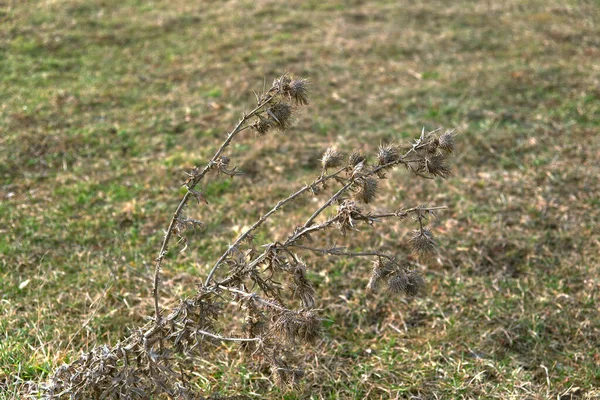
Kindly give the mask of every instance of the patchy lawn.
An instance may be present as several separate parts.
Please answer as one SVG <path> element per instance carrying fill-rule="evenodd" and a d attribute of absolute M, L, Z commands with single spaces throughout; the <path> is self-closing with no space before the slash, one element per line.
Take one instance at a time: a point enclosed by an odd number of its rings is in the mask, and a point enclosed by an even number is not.
<path fill-rule="evenodd" d="M 174 300 L 195 290 L 196 284 L 243 226 L 249 225 L 280 198 L 319 174 L 319 157 L 327 146 L 374 153 L 382 140 L 405 143 L 425 129 L 454 128 L 459 132 L 453 177 L 444 181 L 424 181 L 402 171 L 391 174 L 381 192 L 381 210 L 425 203 L 450 206 L 431 226 L 440 244 L 439 255 L 421 263 L 429 288 L 424 296 L 411 300 L 367 293 L 368 260 L 306 257 L 325 321 L 325 337 L 317 347 L 305 349 L 305 378 L 295 392 L 272 388 L 268 373 L 240 357 L 236 346 L 225 345 L 200 364 L 193 382 L 208 394 L 244 394 L 252 398 L 322 399 L 405 398 L 590 399 L 600 397 L 600 62 L 600 6 L 595 1 L 431 1 L 416 5 L 408 1 L 238 1 L 218 2 L 106 0 L 100 1 L 60 0 L 0 2 L 0 399 L 26 396 L 29 381 L 43 381 L 52 370 L 96 345 L 114 343 L 152 314 L 152 272 L 164 230 L 179 200 L 185 171 L 195 165 L 204 165 L 241 114 L 255 103 L 253 92 L 285 71 L 312 79 L 311 103 L 289 133 L 263 138 L 244 132 L 228 153 L 244 175 L 232 180 L 211 176 L 203 188 L 210 205 L 190 208 L 189 213 L 205 222 L 183 254 L 174 249 L 164 264 L 164 299 Z M 346 240 L 335 235 L 325 240 L 357 248 L 376 246 L 408 256 L 407 241 L 412 222 L 370 228 Z M 256 236 L 264 242 L 279 238 L 308 216 L 315 204 L 307 196 Z"/>

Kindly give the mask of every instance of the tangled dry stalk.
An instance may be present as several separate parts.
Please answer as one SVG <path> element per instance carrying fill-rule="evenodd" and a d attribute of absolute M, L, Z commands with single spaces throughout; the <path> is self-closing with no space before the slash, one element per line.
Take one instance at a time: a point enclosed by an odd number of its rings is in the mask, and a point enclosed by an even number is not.
<path fill-rule="evenodd" d="M 316 305 L 315 290 L 307 276 L 308 267 L 299 254 L 303 252 L 342 257 L 368 257 L 374 260 L 367 288 L 373 292 L 385 287 L 390 293 L 414 296 L 422 291 L 425 282 L 417 269 L 413 268 L 402 258 L 376 250 L 354 251 L 341 247 L 319 247 L 312 238 L 318 233 L 337 228 L 343 235 L 350 234 L 364 224 L 372 225 L 393 218 L 404 220 L 411 215 L 418 224 L 409 242 L 416 253 L 430 254 L 436 247 L 433 233 L 424 225 L 428 218 L 445 207 L 425 205 L 382 213 L 372 213 L 364 206 L 376 201 L 379 183 L 391 169 L 402 166 L 422 178 L 445 178 L 451 173 L 447 160 L 454 150 L 454 132 L 424 132 L 405 150 L 394 144 L 381 144 L 373 162 L 358 151 L 345 157 L 334 148 L 327 149 L 321 158 L 322 171 L 318 177 L 276 204 L 238 237 L 216 261 L 194 295 L 183 300 L 167 313 L 160 306 L 160 274 L 172 237 L 178 237 L 181 246 L 187 246 L 186 230 L 203 224 L 184 215 L 189 201 L 206 202 L 204 194 L 197 188 L 207 174 L 212 172 L 234 178 L 239 173 L 224 153 L 234 138 L 244 130 L 254 130 L 260 137 L 274 130 L 285 131 L 291 126 L 296 112 L 308 103 L 308 81 L 284 75 L 275 80 L 271 88 L 256 96 L 257 106 L 242 117 L 204 168 L 193 168 L 184 184 L 187 190 L 173 215 L 156 259 L 153 291 L 155 315 L 152 321 L 115 345 L 98 347 L 71 363 L 60 367 L 43 387 L 43 397 L 80 399 L 99 398 L 139 399 L 157 395 L 179 398 L 199 398 L 188 383 L 196 361 L 216 343 L 225 341 L 238 342 L 243 351 L 269 365 L 275 382 L 282 385 L 295 384 L 302 376 L 302 370 L 293 363 L 293 350 L 297 342 L 314 344 L 322 334 L 322 325 Z M 272 215 L 289 206 L 297 198 L 304 195 L 322 196 L 327 193 L 327 200 L 321 203 L 311 215 L 284 238 L 256 246 L 253 235 Z M 224 309 L 226 304 L 234 304 L 245 313 L 245 322 L 240 330 L 227 325 Z M 216 333 L 228 329 L 228 333 Z"/>

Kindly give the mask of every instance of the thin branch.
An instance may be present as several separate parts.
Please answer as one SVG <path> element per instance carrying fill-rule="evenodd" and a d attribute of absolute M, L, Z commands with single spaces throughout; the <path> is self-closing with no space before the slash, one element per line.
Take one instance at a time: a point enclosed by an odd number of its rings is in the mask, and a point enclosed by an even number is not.
<path fill-rule="evenodd" d="M 317 253 L 334 256 L 345 256 L 352 257 L 375 256 L 387 259 L 391 261 L 395 261 L 395 258 L 393 257 L 377 251 L 366 251 L 360 252 L 344 251 L 343 248 L 334 247 L 330 248 L 313 248 L 313 247 L 296 244 L 291 244 L 291 246 L 311 251 Z"/>
<path fill-rule="evenodd" d="M 333 195 L 331 196 L 329 200 L 322 205 L 319 209 L 317 209 L 305 223 L 303 226 L 303 228 L 310 226 L 316 217 L 336 200 L 356 182 L 353 178 L 351 181 L 347 183 L 341 188 Z"/>
<path fill-rule="evenodd" d="M 308 219 L 301 228 L 305 230 L 300 233 L 296 233 L 285 242 L 292 242 L 297 239 L 300 235 L 306 233 L 305 229 L 309 227 L 312 223 L 321 213 L 338 199 L 344 193 L 351 188 L 352 185 L 360 178 L 366 178 L 375 175 L 381 170 L 392 167 L 399 164 L 405 164 L 407 163 L 401 158 L 397 160 L 383 165 L 377 166 L 363 174 L 351 178 L 350 181 L 343 186 L 334 194 L 318 209 Z"/>
<path fill-rule="evenodd" d="M 197 330 L 194 332 L 201 334 L 205 336 L 207 336 L 223 341 L 244 342 L 260 341 L 262 339 L 258 338 L 243 338 L 229 337 L 225 337 L 214 334 L 201 330 Z"/>
<path fill-rule="evenodd" d="M 224 290 L 237 294 L 243 297 L 251 299 L 260 303 L 268 307 L 282 311 L 291 311 L 291 310 L 264 299 L 259 296 L 259 295 L 255 293 L 251 293 L 247 292 L 237 289 L 221 285 L 218 286 L 218 288 Z"/>
<path fill-rule="evenodd" d="M 409 213 L 422 211 L 429 212 L 439 210 L 447 209 L 447 206 L 440 206 L 428 207 L 419 206 L 408 209 L 399 210 L 395 212 L 378 214 L 369 214 L 368 217 L 373 220 L 384 218 L 395 217 L 402 218 L 406 217 Z"/>
<path fill-rule="evenodd" d="M 241 126 L 257 113 L 273 99 L 274 95 L 269 95 L 254 109 L 249 113 L 244 115 L 230 133 L 211 159 L 200 173 L 194 176 L 187 185 L 188 190 L 183 197 L 174 213 L 164 237 L 155 265 L 153 293 L 155 312 L 155 323 L 160 325 L 161 319 L 159 304 L 159 294 L 160 274 L 162 262 L 168 251 L 168 247 L 176 222 L 185 206 L 193 194 L 192 191 L 195 187 L 215 164 L 223 152 L 238 133 L 246 128 Z"/>
<path fill-rule="evenodd" d="M 335 177 L 345 170 L 345 168 L 343 168 L 329 175 L 323 176 L 316 180 L 312 183 L 305 186 L 288 197 L 280 201 L 268 212 L 262 216 L 249 228 L 236 239 L 221 256 L 213 266 L 206 279 L 204 285 L 208 286 L 218 268 L 227 257 L 231 250 L 235 248 L 255 230 L 259 227 L 273 214 L 283 207 L 283 206 L 292 201 L 302 194 L 321 184 L 326 181 Z"/>

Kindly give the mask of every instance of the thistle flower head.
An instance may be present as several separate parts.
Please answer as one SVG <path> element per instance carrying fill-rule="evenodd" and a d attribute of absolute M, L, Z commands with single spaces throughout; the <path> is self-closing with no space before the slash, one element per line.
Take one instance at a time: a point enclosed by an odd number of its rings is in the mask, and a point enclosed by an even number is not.
<path fill-rule="evenodd" d="M 297 298 L 301 300 L 305 308 L 310 308 L 314 307 L 315 303 L 315 291 L 306 276 L 306 265 L 300 262 L 295 265 L 292 274 L 292 282 L 290 286 L 294 298 Z"/>
<path fill-rule="evenodd" d="M 274 121 L 274 120 L 262 117 L 261 118 L 260 115 L 258 120 L 252 124 L 252 128 L 257 132 L 259 136 L 262 136 L 266 134 L 269 130 L 275 126 Z"/>
<path fill-rule="evenodd" d="M 413 297 L 421 293 L 425 286 L 424 278 L 415 270 L 411 271 L 400 271 L 388 279 L 388 289 L 391 293 L 398 294 L 404 294 Z"/>
<path fill-rule="evenodd" d="M 350 155 L 348 159 L 348 164 L 351 168 L 355 167 L 360 163 L 366 161 L 366 157 L 359 151 L 353 151 Z"/>
<path fill-rule="evenodd" d="M 276 89 L 279 93 L 285 93 L 291 81 L 291 79 L 286 73 L 281 76 L 277 78 L 274 79 L 273 83 L 272 88 Z"/>
<path fill-rule="evenodd" d="M 425 170 L 432 175 L 437 176 L 441 178 L 446 178 L 451 175 L 451 171 L 450 167 L 447 162 L 447 155 L 438 153 L 426 158 L 425 159 Z"/>
<path fill-rule="evenodd" d="M 404 271 L 402 271 L 397 273 L 393 276 L 388 279 L 388 289 L 391 293 L 396 294 L 406 294 L 406 290 L 409 285 L 408 277 Z"/>
<path fill-rule="evenodd" d="M 391 266 L 389 262 L 385 262 L 380 258 L 373 262 L 373 267 L 367 287 L 367 290 L 374 292 L 377 291 L 382 280 L 383 280 L 390 274 L 392 270 Z"/>
<path fill-rule="evenodd" d="M 300 339 L 307 343 L 314 344 L 322 335 L 322 324 L 321 320 L 316 313 L 311 310 L 305 310 L 300 313 L 301 319 L 299 334 Z"/>
<path fill-rule="evenodd" d="M 345 235 L 348 230 L 357 230 L 354 226 L 354 221 L 359 219 L 363 219 L 364 217 L 362 214 L 362 209 L 358 207 L 355 201 L 349 200 L 344 200 L 338 207 L 337 212 L 336 223 L 342 235 Z"/>
<path fill-rule="evenodd" d="M 285 94 L 298 105 L 308 105 L 308 90 L 309 80 L 302 78 L 292 80 L 288 85 Z"/>
<path fill-rule="evenodd" d="M 387 144 L 381 144 L 379 147 L 377 157 L 379 165 L 383 165 L 391 163 L 397 161 L 399 157 L 398 147 L 391 143 Z"/>
<path fill-rule="evenodd" d="M 283 102 L 276 103 L 266 110 L 267 115 L 271 118 L 273 123 L 280 131 L 284 131 L 292 125 L 293 110 L 292 106 L 287 103 Z"/>
<path fill-rule="evenodd" d="M 411 271 L 407 272 L 408 281 L 408 285 L 406 291 L 406 295 L 411 296 L 411 297 L 416 296 L 422 292 L 425 287 L 425 282 L 423 278 L 420 273 L 416 269 Z"/>
<path fill-rule="evenodd" d="M 343 161 L 343 157 L 341 153 L 339 153 L 335 148 L 331 148 L 331 147 L 326 150 L 321 159 L 323 170 L 333 167 L 337 167 L 341 165 Z"/>
<path fill-rule="evenodd" d="M 365 203 L 369 203 L 375 198 L 377 194 L 378 182 L 375 178 L 370 177 L 366 177 L 358 180 L 358 187 L 353 194 L 354 198 Z"/>
<path fill-rule="evenodd" d="M 456 133 L 453 131 L 446 131 L 444 134 L 440 135 L 439 140 L 438 138 L 439 144 L 439 148 L 451 154 L 454 150 L 455 144 L 455 139 Z"/>
<path fill-rule="evenodd" d="M 279 316 L 272 325 L 273 333 L 278 337 L 287 339 L 290 343 L 294 343 L 297 338 L 309 343 L 313 343 L 322 335 L 322 330 L 321 321 L 313 311 L 309 310 L 304 310 L 299 312 L 285 311 Z"/>
<path fill-rule="evenodd" d="M 424 255 L 432 253 L 435 249 L 436 245 L 433 234 L 429 228 L 425 227 L 425 228 L 414 230 L 411 235 L 410 242 L 413 252 Z"/>
<path fill-rule="evenodd" d="M 434 137 L 432 141 L 426 146 L 425 146 L 423 150 L 428 154 L 431 155 L 435 154 L 438 152 L 439 142 L 439 138 L 435 137 Z"/>

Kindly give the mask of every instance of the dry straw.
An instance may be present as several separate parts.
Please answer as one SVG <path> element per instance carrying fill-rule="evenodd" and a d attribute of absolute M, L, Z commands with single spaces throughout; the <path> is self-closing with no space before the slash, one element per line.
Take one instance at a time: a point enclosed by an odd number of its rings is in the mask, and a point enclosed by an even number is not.
<path fill-rule="evenodd" d="M 309 81 L 284 75 L 274 80 L 271 89 L 256 95 L 257 103 L 253 110 L 243 115 L 205 166 L 191 169 L 184 184 L 187 190 L 174 212 L 156 257 L 153 293 L 154 317 L 146 326 L 132 330 L 132 334 L 113 346 L 100 346 L 56 370 L 41 390 L 42 397 L 78 399 L 105 398 L 144 399 L 159 395 L 185 399 L 202 398 L 188 382 L 190 371 L 205 352 L 214 350 L 220 341 L 237 342 L 242 350 L 270 366 L 274 383 L 284 385 L 297 383 L 304 373 L 292 363 L 294 351 L 299 343 L 315 344 L 323 333 L 318 310 L 319 298 L 306 272 L 311 268 L 300 258 L 300 253 L 342 257 L 367 257 L 375 260 L 366 286 L 371 292 L 385 287 L 389 293 L 415 296 L 423 290 L 425 283 L 418 270 L 399 257 L 375 249 L 358 252 L 339 247 L 322 247 L 308 239 L 316 233 L 337 229 L 344 235 L 358 230 L 361 225 L 378 223 L 390 219 L 406 220 L 409 215 L 419 224 L 408 241 L 416 254 L 426 254 L 435 251 L 436 246 L 432 231 L 424 225 L 428 217 L 444 207 L 420 206 L 375 214 L 368 211 L 366 204 L 376 201 L 380 182 L 392 168 L 404 166 L 417 176 L 432 179 L 449 177 L 448 158 L 454 150 L 455 133 L 424 132 L 405 150 L 393 143 L 381 144 L 371 165 L 364 154 L 356 150 L 347 157 L 334 148 L 327 149 L 321 158 L 322 170 L 318 177 L 278 202 L 235 240 L 214 263 L 195 294 L 169 310 L 163 310 L 160 305 L 161 269 L 173 237 L 178 237 L 181 247 L 192 245 L 185 235 L 190 228 L 202 228 L 202 222 L 182 215 L 191 198 L 204 207 L 208 202 L 199 186 L 207 174 L 213 173 L 235 178 L 239 173 L 225 152 L 236 136 L 246 130 L 262 135 L 289 129 L 299 108 L 308 105 Z M 287 213 L 296 197 L 329 193 L 303 222 L 285 237 L 262 244 L 253 243 L 253 233 L 278 212 Z M 226 305 L 233 303 L 245 314 L 244 322 L 238 328 L 227 323 Z"/>

